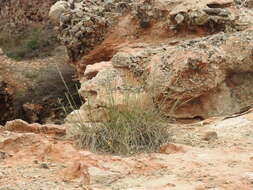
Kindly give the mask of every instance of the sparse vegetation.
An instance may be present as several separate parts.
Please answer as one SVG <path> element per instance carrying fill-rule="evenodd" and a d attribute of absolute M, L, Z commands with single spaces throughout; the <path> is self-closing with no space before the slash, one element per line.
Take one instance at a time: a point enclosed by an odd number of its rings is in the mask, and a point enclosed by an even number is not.
<path fill-rule="evenodd" d="M 169 141 L 170 135 L 165 117 L 162 116 L 157 109 L 155 109 L 153 105 L 143 105 L 138 97 L 134 100 L 129 100 L 122 106 L 116 106 L 112 98 L 110 105 L 109 104 L 104 110 L 106 114 L 106 120 L 102 122 L 98 123 L 93 122 L 92 125 L 85 123 L 81 121 L 75 126 L 72 132 L 75 137 L 79 140 L 80 147 L 89 149 L 93 151 L 98 152 L 118 154 L 125 155 L 129 155 L 140 152 L 147 152 L 154 151 L 158 148 L 163 144 Z"/>
<path fill-rule="evenodd" d="M 32 28 L 24 29 L 18 32 L 2 31 L 0 33 L 0 46 L 3 50 L 4 52 L 7 56 L 16 60 L 28 59 L 30 58 L 48 56 L 57 43 L 56 37 L 55 37 L 53 33 L 50 33 L 50 32 L 39 27 L 30 27 Z"/>

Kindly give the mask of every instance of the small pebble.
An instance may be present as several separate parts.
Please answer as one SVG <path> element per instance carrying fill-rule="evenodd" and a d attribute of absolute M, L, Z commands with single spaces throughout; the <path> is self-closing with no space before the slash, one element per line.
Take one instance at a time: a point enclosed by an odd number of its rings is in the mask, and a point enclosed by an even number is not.
<path fill-rule="evenodd" d="M 49 169 L 49 167 L 47 163 L 42 163 L 41 162 L 40 167 L 45 169 Z"/>
<path fill-rule="evenodd" d="M 218 137 L 217 133 L 213 131 L 210 131 L 206 133 L 205 134 L 203 138 L 203 140 L 208 141 L 214 140 L 218 139 Z"/>

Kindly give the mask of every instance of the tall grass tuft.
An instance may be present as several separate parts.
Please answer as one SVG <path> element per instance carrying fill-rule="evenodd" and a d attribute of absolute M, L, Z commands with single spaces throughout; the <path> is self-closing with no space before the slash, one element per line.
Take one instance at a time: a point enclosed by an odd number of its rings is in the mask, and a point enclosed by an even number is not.
<path fill-rule="evenodd" d="M 161 115 L 161 113 L 151 105 L 143 105 L 139 98 L 128 100 L 123 106 L 117 106 L 110 96 L 111 102 L 104 110 L 106 117 L 105 121 L 97 123 L 89 124 L 82 122 L 76 125 L 75 132 L 75 136 L 78 141 L 81 148 L 90 149 L 91 151 L 124 155 L 129 155 L 141 152 L 148 152 L 155 151 L 163 144 L 170 140 L 170 135 L 167 123 L 167 119 Z"/>
<path fill-rule="evenodd" d="M 90 105 L 89 97 L 86 101 L 85 112 L 90 113 L 83 117 L 89 116 L 88 121 L 83 119 L 82 112 L 76 111 L 73 95 L 69 91 L 66 83 L 58 67 L 57 67 L 60 75 L 65 85 L 68 92 L 67 96 L 69 103 L 75 112 L 75 115 L 78 121 L 72 121 L 72 127 L 68 130 L 69 137 L 73 138 L 77 140 L 81 148 L 88 149 L 94 152 L 115 154 L 120 155 L 131 155 L 136 153 L 156 151 L 162 145 L 170 141 L 171 137 L 170 131 L 168 125 L 168 119 L 161 114 L 160 110 L 161 104 L 158 109 L 154 104 L 151 97 L 146 99 L 140 94 L 136 93 L 130 94 L 126 94 L 123 99 L 121 104 L 116 103 L 116 98 L 113 94 L 113 88 L 107 88 L 108 93 L 106 94 L 107 98 L 106 97 L 107 102 L 105 106 L 99 108 L 100 112 L 102 108 L 104 118 L 99 121 L 94 118 L 92 114 L 100 114 L 94 111 L 93 105 Z"/>

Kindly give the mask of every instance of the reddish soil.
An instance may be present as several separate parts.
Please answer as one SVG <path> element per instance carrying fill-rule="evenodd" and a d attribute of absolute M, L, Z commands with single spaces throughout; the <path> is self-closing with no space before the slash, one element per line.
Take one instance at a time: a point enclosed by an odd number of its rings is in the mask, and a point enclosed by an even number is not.
<path fill-rule="evenodd" d="M 253 112 L 249 111 L 246 115 L 229 118 L 213 118 L 199 123 L 191 124 L 172 124 L 167 126 L 173 135 L 173 144 L 163 145 L 159 153 L 142 154 L 130 157 L 125 157 L 108 155 L 104 155 L 92 153 L 87 150 L 79 150 L 74 141 L 66 140 L 63 135 L 66 126 L 56 126 L 52 125 L 42 126 L 37 125 L 41 129 L 45 128 L 48 130 L 39 130 L 39 133 L 33 130 L 36 125 L 32 125 L 19 121 L 14 121 L 7 124 L 2 130 L 0 137 L 0 160 L 1 164 L 0 173 L 0 187 L 4 189 L 30 189 L 34 190 L 43 189 L 89 189 L 96 190 L 100 189 L 135 190 L 165 190 L 169 189 L 188 190 L 203 190 L 207 189 L 224 190 L 235 190 L 239 188 L 243 190 L 249 190 L 253 189 L 253 135 Z M 61 128 L 62 133 L 59 133 L 59 128 Z"/>
<path fill-rule="evenodd" d="M 206 29 L 200 28 L 195 31 L 191 33 L 191 32 L 187 30 L 183 30 L 179 33 L 172 30 L 166 25 L 162 22 L 151 23 L 148 28 L 141 28 L 138 21 L 132 19 L 131 15 L 120 18 L 118 24 L 108 31 L 107 35 L 105 35 L 105 39 L 101 44 L 97 45 L 95 49 L 92 50 L 79 61 L 75 64 L 78 66 L 78 70 L 81 75 L 86 66 L 92 64 L 103 61 L 109 61 L 112 57 L 114 55 L 119 51 L 125 50 L 129 47 L 134 46 L 137 44 L 146 44 L 153 45 L 161 43 L 177 43 L 182 40 L 191 39 L 203 36 L 207 36 L 208 32 L 204 30 Z"/>

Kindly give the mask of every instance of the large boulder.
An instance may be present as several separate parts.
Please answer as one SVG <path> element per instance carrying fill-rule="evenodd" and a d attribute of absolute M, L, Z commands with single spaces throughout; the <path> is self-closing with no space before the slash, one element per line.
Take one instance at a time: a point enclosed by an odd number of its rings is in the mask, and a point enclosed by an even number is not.
<path fill-rule="evenodd" d="M 117 106 L 124 105 L 125 98 L 137 98 L 144 104 L 156 104 L 166 115 L 181 118 L 192 118 L 196 117 L 205 118 L 212 116 L 223 115 L 237 112 L 252 102 L 252 63 L 252 10 L 239 5 L 232 0 L 224 0 L 220 1 L 212 0 L 172 0 L 165 1 L 157 0 L 150 0 L 130 1 L 116 0 L 114 1 L 94 1 L 93 3 L 86 1 L 75 3 L 71 10 L 63 13 L 64 19 L 59 18 L 59 37 L 66 46 L 71 60 L 76 66 L 80 79 L 81 84 L 80 94 L 87 100 L 79 112 L 75 111 L 67 118 L 77 120 L 73 115 L 82 115 L 84 121 L 89 122 L 91 115 L 98 114 L 96 121 L 102 120 L 104 109 L 112 97 Z"/>
<path fill-rule="evenodd" d="M 56 23 L 56 24 L 60 22 L 60 18 L 63 13 L 69 8 L 69 4 L 65 1 L 59 1 L 55 3 L 50 9 L 49 13 L 49 17 L 52 21 L 52 22 Z"/>
<path fill-rule="evenodd" d="M 82 96 L 87 98 L 88 102 L 82 107 L 82 115 L 89 119 L 85 113 L 85 109 L 87 110 L 86 114 L 91 113 L 97 113 L 105 110 L 98 109 L 109 104 L 112 97 L 115 105 L 120 105 L 124 104 L 124 98 L 137 97 L 146 104 L 152 101 L 156 104 L 161 106 L 164 113 L 169 116 L 184 118 L 192 118 L 196 117 L 207 118 L 213 116 L 224 115 L 237 112 L 248 105 L 252 103 L 253 75 L 252 55 L 253 45 L 253 30 L 229 34 L 220 33 L 211 37 L 205 37 L 193 40 L 186 41 L 175 46 L 164 45 L 150 48 L 149 46 L 139 49 L 134 52 L 120 52 L 113 56 L 112 61 L 105 63 L 101 63 L 101 69 L 96 71 L 100 62 L 86 68 L 94 74 L 89 76 L 89 72 L 85 72 L 84 78 L 90 76 L 82 81 L 82 85 L 79 91 Z M 87 108 L 88 104 L 93 106 L 93 109 L 97 108 L 97 111 L 90 112 L 90 108 Z"/>

